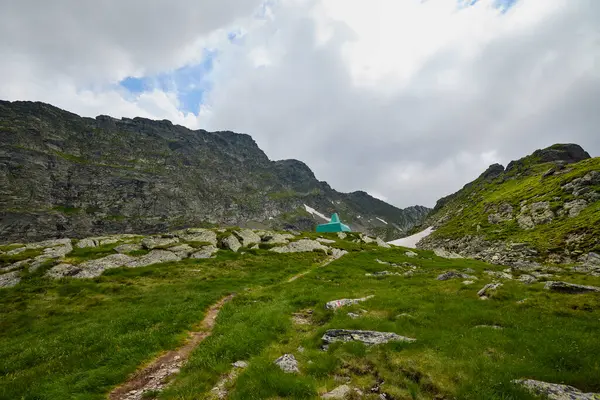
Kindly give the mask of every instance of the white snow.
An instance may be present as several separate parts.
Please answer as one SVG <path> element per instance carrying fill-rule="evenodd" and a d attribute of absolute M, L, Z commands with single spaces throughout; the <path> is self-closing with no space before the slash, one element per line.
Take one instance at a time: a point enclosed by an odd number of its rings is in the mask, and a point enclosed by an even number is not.
<path fill-rule="evenodd" d="M 304 205 L 306 211 L 313 215 L 316 215 L 320 217 L 328 222 L 330 221 L 330 218 L 327 217 L 321 213 L 317 211 L 311 207 L 305 204 Z"/>
<path fill-rule="evenodd" d="M 428 228 L 420 232 L 410 236 L 392 241 L 388 242 L 388 244 L 410 248 L 416 248 L 416 244 L 422 239 L 430 235 L 434 231 L 433 227 L 428 227 Z"/>
<path fill-rule="evenodd" d="M 387 226 L 388 223 L 384 220 L 380 218 L 376 217 L 376 219 L 386 224 Z"/>

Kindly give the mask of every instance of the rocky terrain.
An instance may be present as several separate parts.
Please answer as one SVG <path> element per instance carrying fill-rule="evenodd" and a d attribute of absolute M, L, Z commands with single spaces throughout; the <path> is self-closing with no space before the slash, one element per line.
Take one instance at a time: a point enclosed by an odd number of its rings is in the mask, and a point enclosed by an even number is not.
<path fill-rule="evenodd" d="M 0 399 L 50 399 L 77 398 L 123 400 L 162 399 L 482 399 L 598 399 L 600 395 L 597 332 L 600 327 L 600 276 L 588 270 L 559 266 L 498 266 L 461 258 L 447 251 L 425 251 L 396 247 L 362 233 L 324 234 L 237 228 L 190 228 L 154 235 L 122 234 L 0 245 Z"/>
<path fill-rule="evenodd" d="M 458 192 L 440 200 L 423 226 L 431 226 L 436 230 L 418 244 L 422 249 L 441 249 L 467 257 L 479 259 L 496 264 L 527 268 L 541 265 L 567 264 L 600 275 L 600 158 L 593 158 L 578 145 L 571 144 L 559 145 L 535 152 L 531 155 L 510 163 L 506 168 L 500 165 L 492 165 L 477 179 Z"/>
<path fill-rule="evenodd" d="M 83 118 L 44 103 L 0 101 L 0 242 L 28 241 L 120 233 L 154 233 L 195 226 L 241 226 L 255 228 L 312 230 L 316 224 L 323 223 L 335 211 L 355 230 L 377 235 L 387 240 L 399 237 L 424 218 L 429 209 L 417 206 L 402 210 L 372 197 L 364 192 L 338 193 L 325 182 L 318 181 L 308 166 L 297 160 L 270 161 L 250 136 L 231 132 L 193 131 L 166 121 L 156 121 L 140 118 L 118 120 L 107 116 Z"/>

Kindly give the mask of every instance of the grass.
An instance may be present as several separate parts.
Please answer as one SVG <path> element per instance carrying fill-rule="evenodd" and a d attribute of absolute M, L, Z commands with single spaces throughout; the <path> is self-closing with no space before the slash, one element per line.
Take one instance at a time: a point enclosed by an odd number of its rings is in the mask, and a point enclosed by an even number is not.
<path fill-rule="evenodd" d="M 347 381 L 368 394 L 373 386 L 384 381 L 380 389 L 397 399 L 528 399 L 532 396 L 511 384 L 511 380 L 525 377 L 573 385 L 585 391 L 600 392 L 600 344 L 596 333 L 600 327 L 600 298 L 597 294 L 563 295 L 545 291 L 542 283 L 528 285 L 508 280 L 488 302 L 479 300 L 475 292 L 492 279 L 482 271 L 497 268 L 478 261 L 441 259 L 426 251 L 418 251 L 419 257 L 407 258 L 402 249 L 385 249 L 339 240 L 351 253 L 325 267 L 316 267 L 325 257 L 319 253 L 277 254 L 258 249 L 241 255 L 222 251 L 216 259 L 186 261 L 136 269 L 113 269 L 96 279 L 51 281 L 35 276 L 16 288 L 0 291 L 0 399 L 101 399 L 130 373 L 162 351 L 180 345 L 187 330 L 199 322 L 208 306 L 231 291 L 238 295 L 221 310 L 213 334 L 198 346 L 172 385 L 163 392 L 146 395 L 160 399 L 202 399 L 231 368 L 232 361 L 247 360 L 250 364 L 230 386 L 230 399 L 313 399 Z M 320 350 L 322 333 L 333 328 L 380 330 L 417 338 L 414 344 L 393 343 L 369 347 L 356 343 L 332 344 L 327 351 Z M 407 262 L 420 267 L 413 277 L 366 278 L 365 274 L 395 267 L 378 264 L 375 259 L 400 264 Z M 437 281 L 435 277 L 446 270 L 472 268 L 479 279 L 474 286 L 464 286 L 459 280 Z M 326 301 L 374 294 L 371 300 L 333 312 L 323 308 Z M 293 353 L 299 362 L 301 374 L 285 374 L 272 362 L 284 353 Z M 565 273 L 560 274 L 565 281 L 600 286 L 600 278 Z M 292 313 L 312 309 L 312 325 L 293 325 Z M 288 283 L 290 276 L 309 270 L 307 275 Z M 366 311 L 359 319 L 351 319 L 346 313 Z M 504 329 L 474 328 L 479 325 L 499 325 Z M 364 398 L 377 398 L 377 393 Z"/>

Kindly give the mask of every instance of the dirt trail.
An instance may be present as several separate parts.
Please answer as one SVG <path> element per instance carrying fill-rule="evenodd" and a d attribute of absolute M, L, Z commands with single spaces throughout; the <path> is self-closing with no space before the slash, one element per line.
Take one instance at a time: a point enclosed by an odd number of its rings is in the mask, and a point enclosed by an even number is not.
<path fill-rule="evenodd" d="M 206 315 L 201 324 L 200 330 L 190 332 L 189 337 L 182 347 L 168 352 L 153 361 L 148 365 L 134 374 L 128 381 L 113 390 L 109 395 L 109 400 L 138 400 L 142 399 L 143 393 L 150 391 L 161 391 L 167 384 L 168 378 L 178 373 L 180 369 L 196 346 L 197 346 L 212 333 L 218 314 L 223 305 L 233 298 L 235 294 L 232 294 L 223 298 L 210 307 Z"/>

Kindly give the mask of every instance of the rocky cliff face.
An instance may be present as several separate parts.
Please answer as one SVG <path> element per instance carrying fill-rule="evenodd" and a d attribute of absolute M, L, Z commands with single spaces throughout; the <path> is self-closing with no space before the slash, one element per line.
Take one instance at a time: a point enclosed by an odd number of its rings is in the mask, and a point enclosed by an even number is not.
<path fill-rule="evenodd" d="M 531 155 L 510 163 L 506 169 L 497 164 L 493 165 L 478 178 L 459 191 L 440 200 L 424 224 L 436 228 L 435 233 L 420 242 L 418 246 L 429 249 L 440 248 L 466 256 L 504 265 L 561 264 L 571 264 L 582 263 L 591 267 L 600 266 L 600 203 L 600 158 L 593 158 L 578 145 L 570 144 L 557 144 L 546 149 L 538 150 Z"/>
<path fill-rule="evenodd" d="M 0 106 L 0 237 L 2 242 L 67 237 L 81 237 L 111 233 L 144 233 L 215 224 L 277 229 L 312 229 L 318 223 L 326 222 L 313 209 L 327 216 L 335 210 L 355 229 L 377 234 L 387 239 L 398 237 L 423 219 L 429 210 L 423 206 L 401 210 L 361 192 L 346 194 L 335 191 L 327 183 L 318 181 L 306 164 L 296 160 L 270 161 L 250 136 L 231 132 L 193 131 L 166 121 L 156 121 L 140 118 L 118 120 L 107 116 L 84 118 L 43 103 L 1 101 Z"/>

